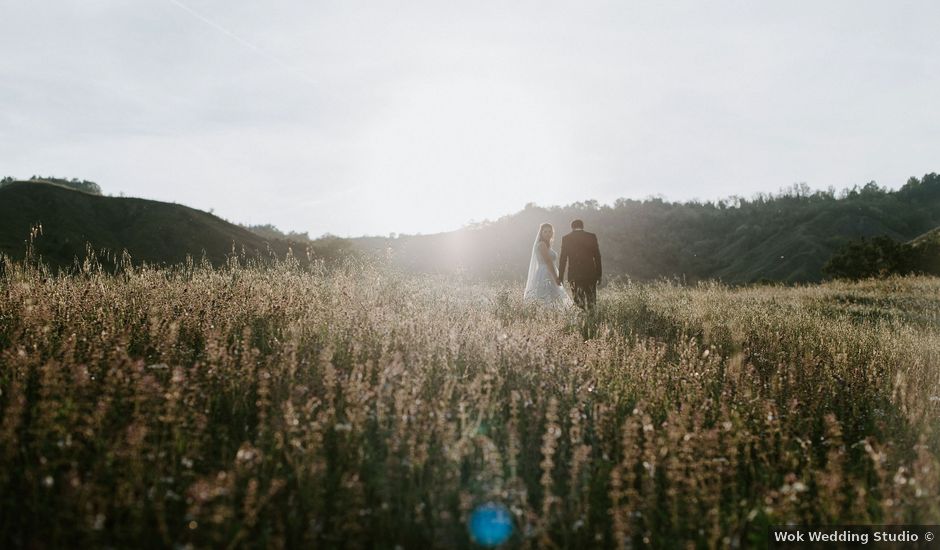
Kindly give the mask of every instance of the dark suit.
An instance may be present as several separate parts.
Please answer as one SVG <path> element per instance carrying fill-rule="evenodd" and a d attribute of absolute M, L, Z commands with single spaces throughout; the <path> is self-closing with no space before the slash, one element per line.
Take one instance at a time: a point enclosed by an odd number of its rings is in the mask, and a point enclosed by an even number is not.
<path fill-rule="evenodd" d="M 559 266 L 559 277 L 564 279 L 566 266 L 568 270 L 567 278 L 572 287 L 575 301 L 581 308 L 592 307 L 596 300 L 596 288 L 602 273 L 600 253 L 596 235 L 582 230 L 574 230 L 562 238 Z"/>

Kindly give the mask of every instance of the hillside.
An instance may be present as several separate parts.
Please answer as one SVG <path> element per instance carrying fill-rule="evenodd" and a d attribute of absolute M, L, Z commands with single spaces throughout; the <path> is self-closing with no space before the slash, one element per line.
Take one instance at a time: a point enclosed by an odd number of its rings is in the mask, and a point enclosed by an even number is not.
<path fill-rule="evenodd" d="M 920 179 L 912 178 L 898 191 L 888 191 L 872 183 L 839 194 L 796 188 L 780 196 L 762 195 L 750 200 L 735 198 L 729 201 L 676 203 L 658 199 L 638 200 L 620 199 L 612 205 L 599 205 L 594 201 L 549 208 L 530 205 L 517 214 L 456 231 L 426 236 L 368 237 L 348 240 L 331 237 L 308 242 L 276 231 L 274 226 L 240 227 L 208 213 L 185 206 L 143 199 L 106 197 L 43 182 L 13 182 L 0 187 L 0 253 L 22 259 L 31 226 L 42 224 L 43 234 L 36 242 L 36 251 L 53 267 L 66 267 L 85 255 L 85 243 L 117 252 L 127 249 L 135 263 L 178 263 L 188 255 L 197 260 L 204 255 L 213 265 L 220 265 L 234 248 L 250 257 L 284 256 L 290 245 L 302 261 L 307 253 L 328 260 L 363 253 L 386 257 L 407 271 L 459 273 L 481 280 L 521 280 L 537 225 L 549 221 L 556 227 L 556 250 L 572 219 L 581 218 L 600 238 L 606 279 L 626 277 L 642 281 L 665 277 L 687 280 L 719 279 L 733 284 L 758 281 L 813 282 L 823 279 L 822 266 L 845 244 L 856 239 L 883 236 L 915 245 L 940 238 L 940 176 L 931 173 Z"/>
<path fill-rule="evenodd" d="M 102 195 L 101 187 L 96 183 L 88 180 L 81 180 L 77 178 L 66 178 L 51 176 L 45 176 L 45 177 L 33 175 L 29 180 L 21 180 L 23 181 L 43 183 L 51 184 L 76 190 L 95 195 Z M 21 181 L 11 176 L 7 176 L 0 179 L 0 188 Z"/>
<path fill-rule="evenodd" d="M 940 243 L 940 227 L 938 227 L 921 235 L 911 240 L 908 244 L 917 247 L 926 245 L 932 243 Z"/>
<path fill-rule="evenodd" d="M 104 248 L 116 252 L 126 249 L 135 263 L 167 264 L 185 261 L 187 254 L 197 261 L 204 255 L 214 265 L 221 265 L 233 248 L 249 257 L 267 257 L 272 252 L 282 258 L 291 244 L 298 259 L 305 259 L 304 246 L 284 241 L 266 239 L 208 213 L 181 205 L 136 198 L 107 197 L 78 191 L 54 184 L 31 182 L 14 182 L 0 188 L 0 252 L 18 260 L 25 255 L 27 238 L 33 225 L 42 224 L 42 234 L 35 241 L 35 249 L 51 267 L 69 267 L 76 258 L 84 258 L 87 241 L 97 250 Z"/>
<path fill-rule="evenodd" d="M 492 279 L 522 279 L 535 233 L 540 222 L 551 222 L 556 228 L 556 250 L 574 217 L 584 219 L 587 230 L 597 233 L 602 250 L 605 278 L 624 276 L 640 280 L 674 276 L 689 281 L 716 278 L 733 284 L 766 280 L 790 282 L 811 282 L 823 279 L 822 266 L 845 243 L 863 237 L 887 236 L 897 241 L 908 241 L 940 225 L 940 176 L 931 173 L 921 179 L 912 178 L 898 191 L 889 191 L 872 183 L 837 194 L 831 191 L 810 191 L 799 186 L 779 196 L 761 195 L 756 198 L 702 203 L 676 203 L 655 199 L 641 201 L 620 199 L 613 205 L 599 205 L 593 201 L 561 207 L 544 208 L 533 205 L 516 214 L 474 227 L 437 235 L 355 239 L 358 249 L 391 255 L 403 268 L 416 271 L 460 272 L 473 277 Z"/>

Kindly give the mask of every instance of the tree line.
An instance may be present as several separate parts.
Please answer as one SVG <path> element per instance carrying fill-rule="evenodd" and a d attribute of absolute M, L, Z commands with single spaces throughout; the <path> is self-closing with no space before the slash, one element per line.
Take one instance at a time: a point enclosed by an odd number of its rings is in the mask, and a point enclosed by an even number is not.
<path fill-rule="evenodd" d="M 825 273 L 823 269 L 829 260 L 854 241 L 884 236 L 902 244 L 940 226 L 940 176 L 933 172 L 920 178 L 912 177 L 899 189 L 893 191 L 874 182 L 837 191 L 831 188 L 815 191 L 800 183 L 775 194 L 761 193 L 750 198 L 735 197 L 714 201 L 671 202 L 655 196 L 641 200 L 621 198 L 609 205 L 592 200 L 545 208 L 531 203 L 518 213 L 446 233 L 433 235 L 356 238 L 356 247 L 389 257 L 408 270 L 461 273 L 476 278 L 510 280 L 523 278 L 536 229 L 542 221 L 554 224 L 557 238 L 568 232 L 571 219 L 583 219 L 587 230 L 597 233 L 604 261 L 605 278 L 645 280 L 667 277 L 691 282 L 707 279 L 719 279 L 729 283 L 746 283 L 764 280 L 790 282 L 813 282 L 838 273 L 835 268 Z"/>
<path fill-rule="evenodd" d="M 87 193 L 98 195 L 102 195 L 101 187 L 95 182 L 88 180 L 73 178 L 69 179 L 50 176 L 43 176 L 33 175 L 27 180 L 19 180 L 11 176 L 7 176 L 0 179 L 0 188 L 18 181 L 25 181 L 56 184 Z"/>

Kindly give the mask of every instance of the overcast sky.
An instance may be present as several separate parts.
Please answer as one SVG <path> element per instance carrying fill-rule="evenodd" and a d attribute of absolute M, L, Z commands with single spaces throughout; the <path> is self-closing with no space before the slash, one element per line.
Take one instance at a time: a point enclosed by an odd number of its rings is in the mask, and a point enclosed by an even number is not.
<path fill-rule="evenodd" d="M 652 2 L 444 1 L 412 2 L 188 0 L 0 0 L 0 176 L 52 175 L 96 180 L 107 193 L 179 202 L 242 223 L 273 223 L 282 229 L 344 235 L 437 232 L 519 211 L 528 201 L 543 205 L 657 195 L 673 200 L 749 195 L 804 182 L 815 188 L 843 187 L 875 180 L 895 189 L 912 176 L 940 170 L 940 41 L 936 40 L 940 2 L 831 1 L 783 2 Z"/>

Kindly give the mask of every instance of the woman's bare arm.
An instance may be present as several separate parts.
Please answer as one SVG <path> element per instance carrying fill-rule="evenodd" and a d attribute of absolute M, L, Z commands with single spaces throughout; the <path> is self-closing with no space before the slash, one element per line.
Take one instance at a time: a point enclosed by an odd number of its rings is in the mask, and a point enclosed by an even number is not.
<path fill-rule="evenodd" d="M 549 253 L 549 247 L 544 241 L 540 241 L 538 245 L 539 254 L 540 254 L 544 261 L 549 267 L 549 272 L 556 285 L 560 285 L 561 283 L 557 273 L 556 268 Z"/>

